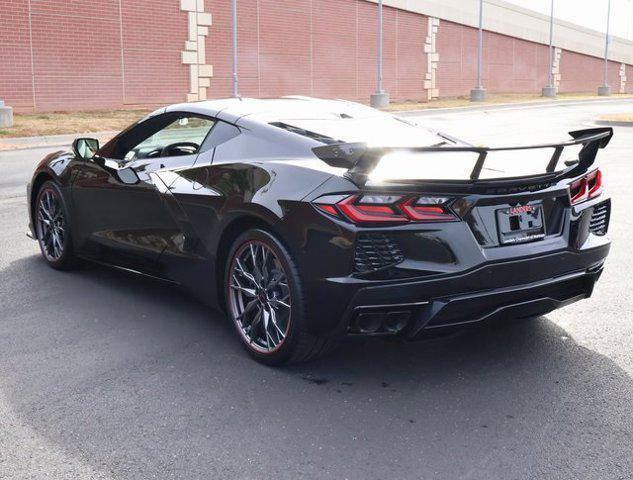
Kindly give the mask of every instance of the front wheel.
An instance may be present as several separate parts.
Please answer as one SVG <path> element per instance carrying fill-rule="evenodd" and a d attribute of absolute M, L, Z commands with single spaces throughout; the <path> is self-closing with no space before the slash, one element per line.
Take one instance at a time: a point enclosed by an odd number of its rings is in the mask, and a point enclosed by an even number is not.
<path fill-rule="evenodd" d="M 49 180 L 44 183 L 38 192 L 33 210 L 33 215 L 36 233 L 42 256 L 51 267 L 62 270 L 71 268 L 74 264 L 72 240 L 70 234 L 70 218 L 60 190 L 57 184 Z"/>
<path fill-rule="evenodd" d="M 225 282 L 225 296 L 228 314 L 233 322 L 245 348 L 257 360 L 268 365 L 277 365 L 300 362 L 312 359 L 326 352 L 332 344 L 332 340 L 315 336 L 306 331 L 305 325 L 306 321 L 305 302 L 301 280 L 296 265 L 286 248 L 271 233 L 258 229 L 252 229 L 245 232 L 236 239 L 228 255 Z"/>

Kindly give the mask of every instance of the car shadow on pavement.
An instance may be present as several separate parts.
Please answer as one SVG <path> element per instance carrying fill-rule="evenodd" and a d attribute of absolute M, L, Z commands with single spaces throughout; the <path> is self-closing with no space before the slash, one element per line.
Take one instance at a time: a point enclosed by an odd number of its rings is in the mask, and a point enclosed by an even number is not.
<path fill-rule="evenodd" d="M 566 331 L 545 317 L 532 320 L 497 322 L 448 337 L 413 343 L 378 340 L 347 340 L 326 358 L 307 364 L 277 370 L 256 364 L 244 353 L 227 319 L 175 288 L 90 264 L 73 272 L 55 272 L 34 255 L 11 263 L 0 274 L 4 302 L 0 328 L 0 388 L 14 418 L 4 426 L 10 434 L 17 427 L 29 430 L 16 448 L 30 453 L 32 462 L 15 462 L 25 476 L 35 464 L 74 461 L 82 465 L 79 475 L 121 478 L 394 478 L 625 478 L 633 469 L 630 453 L 633 444 L 630 408 L 633 391 L 632 379 L 614 361 L 575 342 Z M 0 468 L 11 469 L 18 456 L 9 454 Z"/>

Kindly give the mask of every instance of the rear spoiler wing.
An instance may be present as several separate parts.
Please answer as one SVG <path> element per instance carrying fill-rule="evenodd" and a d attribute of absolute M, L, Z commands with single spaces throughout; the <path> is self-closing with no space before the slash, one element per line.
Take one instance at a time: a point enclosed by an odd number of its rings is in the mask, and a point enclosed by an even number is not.
<path fill-rule="evenodd" d="M 441 146 L 406 148 L 400 147 L 388 147 L 370 148 L 364 143 L 340 143 L 316 147 L 312 149 L 315 155 L 329 165 L 334 167 L 347 168 L 346 177 L 358 184 L 366 183 L 368 176 L 374 169 L 383 156 L 389 153 L 400 152 L 473 152 L 479 155 L 470 174 L 470 180 L 462 180 L 428 181 L 432 183 L 478 183 L 483 168 L 488 154 L 494 152 L 540 149 L 553 149 L 553 153 L 543 175 L 529 177 L 537 180 L 555 180 L 561 178 L 577 176 L 587 171 L 594 162 L 599 149 L 606 148 L 613 135 L 613 129 L 609 127 L 578 130 L 568 133 L 573 139 L 560 143 L 507 147 Z M 556 169 L 562 153 L 565 147 L 583 145 L 577 162 L 566 162 L 567 168 L 557 174 Z M 485 183 L 505 182 L 513 179 L 509 178 L 485 180 Z"/>

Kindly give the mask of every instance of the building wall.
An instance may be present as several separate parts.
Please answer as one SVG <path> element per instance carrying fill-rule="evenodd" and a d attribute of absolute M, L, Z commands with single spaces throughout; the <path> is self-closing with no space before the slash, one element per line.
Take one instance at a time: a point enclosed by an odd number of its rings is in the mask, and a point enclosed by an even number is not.
<path fill-rule="evenodd" d="M 565 51 L 561 57 L 561 71 L 565 73 L 561 77 L 560 92 L 594 91 L 595 87 L 604 83 L 604 59 L 589 56 L 574 52 Z M 608 74 L 610 84 L 614 93 L 619 92 L 620 80 L 620 63 L 609 61 Z"/>
<path fill-rule="evenodd" d="M 0 97 L 19 111 L 41 111 L 118 108 L 134 105 L 158 105 L 184 101 L 188 98 L 220 98 L 232 95 L 232 31 L 231 2 L 227 0 L 101 0 L 96 9 L 94 0 L 0 0 Z M 366 101 L 376 89 L 377 5 L 371 0 L 242 0 L 238 1 L 239 53 L 239 89 L 242 96 L 269 97 L 296 94 Z M 431 21 L 409 5 L 424 5 L 437 0 L 390 0 L 384 12 L 384 88 L 395 101 L 424 101 L 434 96 L 465 96 L 476 83 L 477 30 L 466 24 L 437 18 Z M 484 31 L 483 84 L 491 92 L 537 93 L 547 82 L 548 48 L 544 44 L 492 31 Z M 560 88 L 561 92 L 595 91 L 602 82 L 602 59 L 565 49 L 560 56 Z M 610 62 L 609 73 L 613 92 L 619 92 L 621 62 Z M 628 64 L 626 90 L 633 91 L 633 67 Z M 204 63 L 211 78 L 197 78 Z M 485 0 L 500 5 L 501 0 Z"/>
<path fill-rule="evenodd" d="M 376 89 L 377 23 L 376 6 L 362 0 L 239 0 L 238 5 L 239 85 L 240 95 L 269 97 L 292 94 L 297 94 L 355 99 L 367 99 Z M 424 86 L 427 58 L 423 48 L 427 29 L 426 17 L 409 12 L 388 8 L 384 11 L 384 85 L 395 99 L 421 99 L 425 96 Z M 225 0 L 207 0 L 207 8 L 213 15 L 213 24 L 208 39 L 207 49 L 209 60 L 215 69 L 210 89 L 215 97 L 230 96 L 232 91 L 231 4 Z"/>
<path fill-rule="evenodd" d="M 483 24 L 485 30 L 541 44 L 549 44 L 550 20 L 549 16 L 516 5 L 503 0 L 483 0 L 484 17 Z M 479 27 L 479 0 L 383 0 L 385 5 L 420 14 L 432 16 L 459 24 L 474 27 Z M 561 49 L 582 53 L 590 56 L 601 57 L 604 52 L 605 34 L 556 18 L 554 18 L 554 44 Z M 610 46 L 610 58 L 618 62 L 633 64 L 633 41 L 614 36 Z M 612 16 L 618 15 L 617 8 L 613 9 Z M 375 3 L 379 0 L 366 0 Z"/>
<path fill-rule="evenodd" d="M 0 99 L 5 100 L 8 105 L 14 106 L 18 110 L 32 107 L 33 97 L 31 66 L 30 35 L 28 12 L 28 6 L 26 2 L 15 2 L 8 0 L 0 0 Z"/>
<path fill-rule="evenodd" d="M 97 9 L 94 0 L 0 0 L 0 98 L 19 111 L 41 111 L 114 108 L 136 104 L 156 104 L 182 101 L 187 90 L 188 75 L 180 60 L 180 52 L 187 33 L 186 17 L 180 10 L 178 2 L 170 0 L 101 0 Z"/>
<path fill-rule="evenodd" d="M 491 32 L 484 32 L 482 59 L 482 84 L 491 92 L 533 93 L 539 91 L 547 82 L 548 58 L 548 50 L 546 46 Z M 450 22 L 441 22 L 437 36 L 439 56 L 438 77 L 438 86 L 442 96 L 455 96 L 466 95 L 476 84 L 477 72 L 478 30 L 474 28 Z"/>

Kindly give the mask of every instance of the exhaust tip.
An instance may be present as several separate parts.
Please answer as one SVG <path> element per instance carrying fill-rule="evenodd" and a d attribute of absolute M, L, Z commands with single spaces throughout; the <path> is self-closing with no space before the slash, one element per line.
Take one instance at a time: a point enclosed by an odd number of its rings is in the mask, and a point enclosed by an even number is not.
<path fill-rule="evenodd" d="M 357 316 L 356 322 L 356 330 L 363 334 L 369 334 L 376 333 L 381 327 L 383 322 L 384 314 L 380 313 L 362 313 Z"/>
<path fill-rule="evenodd" d="M 349 327 L 348 332 L 354 334 L 362 334 L 366 335 L 381 334 L 397 334 L 401 332 L 408 326 L 412 316 L 412 311 L 406 310 L 399 310 L 391 311 L 382 309 L 382 310 L 359 313 Z"/>
<path fill-rule="evenodd" d="M 411 316 L 411 311 L 394 311 L 386 313 L 385 319 L 383 324 L 385 330 L 391 333 L 397 333 L 403 330 L 407 325 Z"/>

